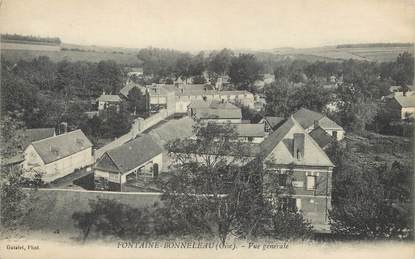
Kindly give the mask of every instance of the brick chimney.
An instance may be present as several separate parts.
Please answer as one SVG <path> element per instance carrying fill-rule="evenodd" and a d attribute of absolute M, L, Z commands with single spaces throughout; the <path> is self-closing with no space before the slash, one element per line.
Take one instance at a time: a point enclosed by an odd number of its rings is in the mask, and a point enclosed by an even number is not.
<path fill-rule="evenodd" d="M 304 156 L 304 142 L 305 137 L 304 133 L 296 133 L 294 134 L 293 143 L 293 156 L 294 156 L 296 160 L 301 160 Z"/>

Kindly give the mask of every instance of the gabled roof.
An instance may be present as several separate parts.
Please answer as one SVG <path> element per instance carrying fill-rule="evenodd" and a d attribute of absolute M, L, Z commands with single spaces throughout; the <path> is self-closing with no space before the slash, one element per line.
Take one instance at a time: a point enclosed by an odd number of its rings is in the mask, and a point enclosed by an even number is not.
<path fill-rule="evenodd" d="M 55 161 L 69 156 L 84 150 L 88 148 L 92 147 L 92 143 L 88 139 L 81 130 L 76 130 L 71 132 L 44 139 L 38 141 L 32 142 L 32 145 L 45 164 L 48 164 Z"/>
<path fill-rule="evenodd" d="M 309 128 L 309 127 L 313 126 L 314 122 L 317 121 L 319 125 L 323 128 L 338 129 L 342 129 L 343 128 L 326 116 L 320 113 L 303 108 L 302 108 L 293 114 L 293 118 L 305 129 Z"/>
<path fill-rule="evenodd" d="M 105 94 L 102 95 L 98 98 L 97 99 L 98 102 L 121 102 L 121 98 L 117 95 L 103 95 Z"/>
<path fill-rule="evenodd" d="M 118 147 L 108 151 L 100 158 L 95 167 L 97 169 L 105 170 L 115 172 L 125 173 L 140 166 L 153 158 L 158 155 L 163 151 L 161 147 L 153 140 L 152 136 L 148 135 L 144 135 L 137 138 Z"/>
<path fill-rule="evenodd" d="M 402 108 L 413 107 L 415 107 L 415 92 L 411 91 L 407 91 L 409 92 L 406 92 L 406 96 L 403 95 L 403 92 L 395 92 L 394 95 L 395 100 L 397 101 Z"/>
<path fill-rule="evenodd" d="M 274 164 L 285 165 L 319 166 L 328 167 L 332 167 L 334 166 L 326 154 L 314 140 L 310 137 L 296 120 L 291 116 L 288 120 L 275 131 L 267 137 L 267 139 L 261 143 L 261 151 L 267 161 Z M 295 133 L 304 134 L 304 152 L 303 157 L 299 160 L 295 158 L 293 150 L 293 139 Z"/>
<path fill-rule="evenodd" d="M 303 108 L 302 108 L 293 114 L 294 119 L 305 129 L 306 129 L 313 125 L 315 121 L 319 121 L 320 119 L 324 117 L 324 115 L 320 113 Z"/>
<path fill-rule="evenodd" d="M 274 129 L 282 123 L 285 119 L 286 118 L 281 117 L 265 116 L 264 118 L 268 123 L 272 129 Z"/>
<path fill-rule="evenodd" d="M 55 128 L 36 128 L 32 129 L 18 130 L 16 133 L 17 135 L 22 137 L 22 146 L 24 150 L 32 142 L 47 138 L 52 137 L 55 135 Z"/>
<path fill-rule="evenodd" d="M 240 137 L 264 137 L 265 135 L 264 127 L 263 124 L 235 124 L 234 126 L 236 127 L 236 131 Z"/>
<path fill-rule="evenodd" d="M 330 135 L 323 129 L 320 127 L 316 127 L 318 128 L 313 129 L 309 134 L 316 142 L 321 148 L 324 148 L 333 141 L 334 138 Z"/>

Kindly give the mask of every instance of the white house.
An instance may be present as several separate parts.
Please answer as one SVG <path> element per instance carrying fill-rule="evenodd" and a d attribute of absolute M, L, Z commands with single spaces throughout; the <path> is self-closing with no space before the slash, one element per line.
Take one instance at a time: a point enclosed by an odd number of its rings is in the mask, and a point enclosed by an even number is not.
<path fill-rule="evenodd" d="M 99 111 L 107 109 L 110 107 L 115 107 L 116 110 L 119 111 L 119 106 L 122 100 L 121 99 L 118 95 L 108 95 L 104 93 L 98 98 L 97 97 L 98 109 Z"/>
<path fill-rule="evenodd" d="M 67 133 L 35 141 L 26 147 L 24 154 L 25 160 L 23 163 L 23 168 L 27 171 L 33 171 L 42 173 L 42 180 L 45 182 L 50 182 L 72 173 L 77 169 L 83 168 L 93 164 L 92 148 L 92 144 L 80 129 Z"/>

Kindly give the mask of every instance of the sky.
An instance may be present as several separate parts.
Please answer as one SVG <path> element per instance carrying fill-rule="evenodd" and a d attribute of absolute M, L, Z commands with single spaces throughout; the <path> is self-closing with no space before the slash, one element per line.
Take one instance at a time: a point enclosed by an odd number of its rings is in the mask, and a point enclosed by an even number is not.
<path fill-rule="evenodd" d="M 191 51 L 205 49 L 235 48 L 242 49 L 269 49 L 283 47 L 295 47 L 299 48 L 351 43 L 394 42 L 415 42 L 415 0 L 233 0 L 0 0 L 0 32 L 5 33 L 12 33 L 41 36 L 60 37 L 63 42 L 76 44 L 141 48 L 150 46 Z"/>

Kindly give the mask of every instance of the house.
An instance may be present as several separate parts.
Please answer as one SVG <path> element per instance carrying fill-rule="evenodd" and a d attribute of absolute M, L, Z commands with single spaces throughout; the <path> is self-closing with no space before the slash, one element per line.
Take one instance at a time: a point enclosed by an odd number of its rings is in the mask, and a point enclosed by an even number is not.
<path fill-rule="evenodd" d="M 415 92 L 413 91 L 409 91 L 405 92 L 395 92 L 390 95 L 385 97 L 384 99 L 393 110 L 397 110 L 395 111 L 400 115 L 400 119 L 414 118 L 415 116 Z"/>
<path fill-rule="evenodd" d="M 273 131 L 279 127 L 285 120 L 286 119 L 282 117 L 266 116 L 259 122 L 259 124 L 263 124 L 264 130 L 265 132 L 269 133 Z"/>
<path fill-rule="evenodd" d="M 161 109 L 166 109 L 169 115 L 175 113 L 176 111 L 176 94 L 175 96 L 176 87 L 172 85 L 156 85 L 146 86 L 147 92 L 150 99 L 149 102 L 151 112 L 152 111 L 157 111 Z"/>
<path fill-rule="evenodd" d="M 330 119 L 326 116 L 320 113 L 303 108 L 302 108 L 293 114 L 294 119 L 304 128 L 307 133 L 309 133 L 315 128 L 320 127 L 326 131 L 330 135 L 334 137 L 338 141 L 343 139 L 345 133 L 344 129 L 335 122 Z"/>
<path fill-rule="evenodd" d="M 252 124 L 245 123 L 241 124 L 235 124 L 235 129 L 238 135 L 240 140 L 247 142 L 256 143 L 260 143 L 265 140 L 266 133 L 263 124 Z"/>
<path fill-rule="evenodd" d="M 129 188 L 146 188 L 155 179 L 159 176 L 159 169 L 162 168 L 162 154 L 163 150 L 153 139 L 151 135 L 143 135 L 114 149 L 107 151 L 99 158 L 94 167 L 95 188 L 98 189 L 116 191 L 124 191 Z"/>
<path fill-rule="evenodd" d="M 80 129 L 74 131 L 35 141 L 27 146 L 24 152 L 25 161 L 23 163 L 23 168 L 27 171 L 33 171 L 42 173 L 42 180 L 45 182 L 50 182 L 74 172 L 75 170 L 90 166 L 93 162 L 92 149 L 92 144 Z"/>
<path fill-rule="evenodd" d="M 222 101 L 242 105 L 247 107 L 254 108 L 255 99 L 253 94 L 247 91 L 221 91 L 205 89 L 201 90 L 197 90 L 185 88 L 177 89 L 176 94 L 176 113 L 187 113 L 187 108 L 192 101 L 198 100 L 217 101 Z"/>
<path fill-rule="evenodd" d="M 106 96 L 105 91 L 100 97 L 96 99 L 96 100 L 98 104 L 98 110 L 100 111 L 105 110 L 111 107 L 115 107 L 116 111 L 119 111 L 119 107 L 122 100 L 121 100 L 120 96 L 116 95 L 107 95 Z"/>
<path fill-rule="evenodd" d="M 207 122 L 224 123 L 242 123 L 242 113 L 240 108 L 228 102 L 212 100 L 196 100 L 198 101 L 193 101 L 189 104 L 188 109 L 188 115 L 193 118 Z"/>
<path fill-rule="evenodd" d="M 305 218 L 311 221 L 313 227 L 317 230 L 325 231 L 328 230 L 328 212 L 331 207 L 331 190 L 332 172 L 334 165 L 319 145 L 292 116 L 276 130 L 269 135 L 266 140 L 260 144 L 260 149 L 264 159 L 265 168 L 267 173 L 264 178 L 264 192 L 267 197 L 271 197 L 275 195 L 274 179 L 281 188 L 288 190 L 291 184 L 293 193 L 290 197 L 285 197 L 286 193 L 280 194 L 282 198 L 282 202 L 281 206 L 289 209 L 296 209 L 302 212 Z"/>
<path fill-rule="evenodd" d="M 128 69 L 129 71 L 127 72 L 127 76 L 130 77 L 135 76 L 139 77 L 143 75 L 143 68 L 139 67 L 132 67 Z"/>

